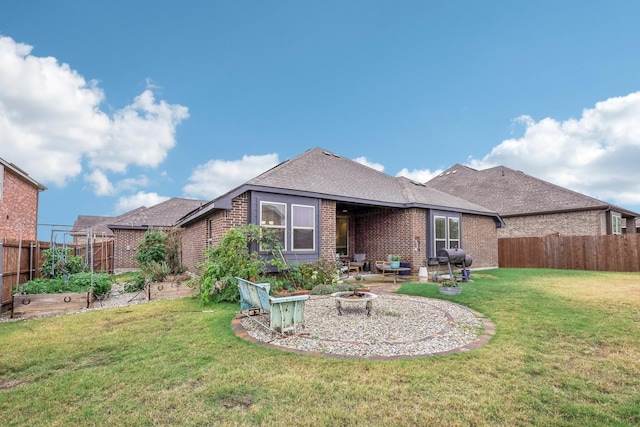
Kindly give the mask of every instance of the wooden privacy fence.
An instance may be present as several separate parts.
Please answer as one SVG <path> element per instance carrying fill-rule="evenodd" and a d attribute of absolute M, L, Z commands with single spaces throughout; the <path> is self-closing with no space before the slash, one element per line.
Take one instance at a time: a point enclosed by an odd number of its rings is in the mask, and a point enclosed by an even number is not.
<path fill-rule="evenodd" d="M 498 240 L 499 266 L 515 268 L 546 268 L 580 270 L 614 271 L 623 272 L 640 272 L 640 234 L 626 234 L 622 235 L 574 236 L 559 236 L 508 238 L 502 238 Z"/>
<path fill-rule="evenodd" d="M 43 251 L 51 247 L 51 242 L 0 240 L 0 290 L 2 307 L 11 303 L 11 295 L 14 288 L 18 285 L 41 276 L 40 270 L 43 264 Z M 114 241 L 98 242 L 91 245 L 91 250 L 87 251 L 87 245 L 65 245 L 73 250 L 73 254 L 82 256 L 86 264 L 93 263 L 93 272 L 113 273 Z M 86 257 L 89 252 L 89 258 Z"/>

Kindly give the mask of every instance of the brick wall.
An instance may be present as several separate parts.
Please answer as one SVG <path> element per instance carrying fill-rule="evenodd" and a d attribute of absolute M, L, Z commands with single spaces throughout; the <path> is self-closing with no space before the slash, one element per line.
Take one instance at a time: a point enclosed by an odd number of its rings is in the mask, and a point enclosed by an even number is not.
<path fill-rule="evenodd" d="M 38 202 L 39 192 L 36 188 L 22 179 L 12 171 L 0 167 L 0 174 L 4 169 L 4 178 L 1 182 L 3 183 L 2 196 L 0 203 L 0 239 L 4 238 L 8 239 L 37 240 L 37 234 Z"/>
<path fill-rule="evenodd" d="M 368 211 L 355 217 L 355 230 L 352 242 L 353 253 L 366 253 L 368 259 L 373 262 L 377 260 L 386 260 L 389 254 L 399 254 L 402 262 L 409 262 L 413 273 L 417 273 L 420 266 L 425 264 L 424 246 L 422 241 L 426 233 L 426 211 L 419 209 L 384 209 L 380 208 Z M 416 250 L 415 241 L 416 236 L 420 238 L 421 243 L 420 251 Z"/>
<path fill-rule="evenodd" d="M 188 271 L 197 272 L 197 265 L 203 261 L 203 257 L 202 255 L 207 246 L 207 220 L 203 218 L 203 220 L 195 222 L 189 225 L 190 226 L 182 229 L 181 237 L 182 257 L 182 261 L 183 265 Z"/>
<path fill-rule="evenodd" d="M 474 215 L 462 214 L 462 248 L 466 253 L 472 257 L 473 261 L 471 268 L 494 267 L 498 267 L 498 230 L 494 221 L 492 218 Z"/>
<path fill-rule="evenodd" d="M 138 268 L 137 262 L 131 258 L 136 254 L 139 241 L 143 239 L 146 230 L 116 229 L 114 232 L 114 270 L 119 271 L 134 269 Z"/>
<path fill-rule="evenodd" d="M 540 237 L 555 234 L 566 236 L 595 235 L 602 235 L 606 234 L 606 213 L 602 211 L 595 211 L 575 212 L 502 218 L 507 226 L 498 230 L 498 238 L 523 237 Z"/>
<path fill-rule="evenodd" d="M 197 272 L 197 264 L 204 262 L 203 251 L 209 247 L 218 245 L 228 230 L 232 228 L 242 226 L 248 224 L 248 212 L 249 208 L 248 197 L 248 193 L 243 193 L 232 200 L 232 208 L 230 211 L 224 210 L 215 210 L 211 214 L 196 221 L 183 228 L 182 237 L 182 258 L 184 267 L 191 272 Z M 210 236 L 208 235 L 210 227 Z"/>
<path fill-rule="evenodd" d="M 335 201 L 323 200 L 321 201 L 320 226 L 321 233 L 320 238 L 320 246 L 321 250 L 320 255 L 321 258 L 334 259 L 336 252 L 336 205 Z"/>

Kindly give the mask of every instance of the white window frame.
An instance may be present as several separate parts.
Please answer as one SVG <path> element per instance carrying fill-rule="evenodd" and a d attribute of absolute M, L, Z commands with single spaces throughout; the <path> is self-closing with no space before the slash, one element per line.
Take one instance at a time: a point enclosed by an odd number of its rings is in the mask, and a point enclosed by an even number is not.
<path fill-rule="evenodd" d="M 260 201 L 259 221 L 262 228 L 269 229 L 284 229 L 284 235 L 282 241 L 282 250 L 285 251 L 287 250 L 287 219 L 288 214 L 287 209 L 287 204 L 282 202 L 264 201 Z M 282 211 L 284 215 L 284 219 L 283 224 L 278 225 L 272 224 L 268 224 L 267 221 L 262 218 L 264 205 L 278 205 L 283 207 Z M 265 251 L 268 249 L 261 247 L 258 249 L 261 251 Z"/>
<path fill-rule="evenodd" d="M 450 249 L 452 241 L 457 243 L 457 248 L 461 248 L 461 219 L 459 216 L 437 215 L 433 215 L 433 246 L 434 256 L 437 255 L 438 249 L 438 242 L 444 242 L 444 248 Z M 437 235 L 437 220 L 444 220 L 445 228 L 445 234 L 444 238 L 439 238 Z M 451 239 L 451 221 L 456 222 L 457 224 L 458 234 L 457 238 Z"/>
<path fill-rule="evenodd" d="M 447 217 L 447 232 L 448 248 L 452 248 L 452 242 L 457 242 L 457 246 L 454 247 L 459 248 L 460 248 L 461 240 L 460 218 L 458 217 Z M 458 234 L 457 238 L 453 239 L 451 235 L 451 222 L 453 222 L 457 223 L 457 230 Z"/>
<path fill-rule="evenodd" d="M 613 214 L 612 215 L 612 234 L 617 235 L 622 234 L 622 220 L 621 215 Z"/>
<path fill-rule="evenodd" d="M 315 206 L 310 205 L 296 204 L 291 204 L 291 245 L 292 251 L 315 251 L 316 245 L 316 215 Z M 295 230 L 312 230 L 312 248 L 295 248 Z M 310 208 L 312 215 L 312 226 L 297 226 L 294 211 L 295 207 L 302 208 Z"/>
<path fill-rule="evenodd" d="M 447 232 L 447 216 L 435 215 L 434 218 L 433 228 L 434 240 L 434 251 L 437 253 L 433 255 L 437 255 L 438 247 L 438 242 L 444 242 L 444 246 L 446 249 L 448 244 L 447 239 L 448 230 Z M 445 226 L 445 234 L 444 238 L 438 238 L 437 233 L 438 228 L 437 223 L 439 219 L 444 220 Z"/>

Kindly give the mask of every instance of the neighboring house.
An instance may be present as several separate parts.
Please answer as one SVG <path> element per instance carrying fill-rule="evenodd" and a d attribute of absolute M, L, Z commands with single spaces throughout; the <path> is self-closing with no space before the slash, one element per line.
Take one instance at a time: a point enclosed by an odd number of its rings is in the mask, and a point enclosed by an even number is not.
<path fill-rule="evenodd" d="M 178 220 L 201 206 L 205 202 L 200 200 L 180 198 L 173 198 L 148 208 L 142 207 L 119 216 L 106 226 L 113 232 L 114 244 L 114 271 L 124 271 L 138 268 L 137 262 L 132 258 L 136 252 L 139 242 L 147 231 L 166 231 L 172 228 Z"/>
<path fill-rule="evenodd" d="M 480 170 L 457 164 L 426 183 L 428 187 L 448 193 L 478 204 L 498 213 L 506 225 L 498 230 L 498 237 L 528 237 L 554 235 L 596 235 L 628 233 L 635 233 L 637 229 L 633 225 L 640 214 L 618 207 L 503 166 Z M 626 231 L 622 224 L 632 224 Z"/>
<path fill-rule="evenodd" d="M 219 242 L 228 229 L 250 223 L 279 231 L 284 248 L 283 254 L 289 263 L 313 262 L 319 258 L 335 258 L 337 253 L 351 259 L 355 253 L 365 253 L 369 261 L 386 260 L 388 254 L 400 254 L 403 262 L 409 262 L 414 274 L 440 247 L 460 247 L 473 257 L 474 267 L 494 267 L 498 265 L 497 228 L 503 225 L 499 215 L 484 207 L 433 189 L 402 177 L 393 177 L 346 158 L 319 148 L 314 148 L 271 169 L 212 201 L 180 220 L 176 225 L 183 227 L 182 238 L 183 263 L 192 271 L 203 258 L 202 254 L 206 248 Z"/>
<path fill-rule="evenodd" d="M 112 240 L 114 239 L 114 232 L 106 225 L 118 220 L 114 217 L 79 215 L 73 225 L 71 233 L 74 244 L 86 244 L 90 240 L 93 242 L 100 242 Z"/>
<path fill-rule="evenodd" d="M 25 172 L 12 163 L 8 163 L 0 157 L 0 242 L 4 239 L 27 240 L 36 241 L 37 235 L 39 193 L 47 188 L 33 179 Z"/>

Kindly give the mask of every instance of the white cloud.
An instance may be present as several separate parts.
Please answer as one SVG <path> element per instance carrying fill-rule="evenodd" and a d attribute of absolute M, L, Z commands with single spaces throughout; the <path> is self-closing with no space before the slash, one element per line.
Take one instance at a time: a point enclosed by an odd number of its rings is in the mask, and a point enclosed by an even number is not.
<path fill-rule="evenodd" d="M 256 176 L 277 165 L 279 162 L 277 153 L 262 155 L 244 155 L 241 160 L 226 161 L 224 160 L 211 160 L 204 164 L 197 166 L 189 178 L 189 183 L 183 188 L 183 192 L 189 197 L 208 199 L 212 199 L 231 190 Z"/>
<path fill-rule="evenodd" d="M 433 172 L 428 169 L 421 170 L 417 169 L 410 171 L 406 168 L 404 168 L 395 175 L 398 177 L 403 176 L 407 178 L 420 183 L 424 183 L 428 181 L 442 173 L 443 171 L 439 169 Z"/>
<path fill-rule="evenodd" d="M 365 157 L 359 157 L 355 159 L 353 159 L 353 160 L 359 163 L 383 173 L 384 167 L 382 164 L 371 162 Z"/>
<path fill-rule="evenodd" d="M 90 183 L 93 188 L 93 193 L 99 196 L 113 195 L 115 191 L 114 187 L 103 172 L 99 170 L 95 170 L 91 173 L 84 176 L 86 182 Z"/>
<path fill-rule="evenodd" d="M 143 188 L 147 186 L 149 181 L 147 177 L 143 175 L 136 178 L 128 178 L 118 181 L 115 185 L 110 182 L 105 174 L 100 170 L 95 169 L 92 173 L 84 175 L 84 180 L 90 185 L 94 194 L 98 196 L 112 196 L 118 194 L 123 191 L 133 191 L 139 188 Z"/>
<path fill-rule="evenodd" d="M 109 116 L 99 109 L 105 98 L 96 81 L 87 81 L 67 64 L 60 64 L 54 57 L 38 57 L 31 55 L 32 47 L 15 41 L 9 37 L 0 37 L 0 156 L 18 165 L 43 184 L 53 184 L 61 187 L 84 171 L 86 178 L 98 195 L 112 194 L 117 188 L 110 183 L 106 172 L 124 173 L 129 165 L 156 167 L 166 158 L 168 152 L 175 144 L 175 129 L 180 122 L 188 117 L 188 108 L 156 100 L 151 89 L 144 90 L 132 103 Z M 149 79 L 149 88 L 154 85 Z"/>
<path fill-rule="evenodd" d="M 598 103 L 592 108 L 584 110 L 580 118 L 561 121 L 551 118 L 545 118 L 537 122 L 527 115 L 515 120 L 524 125 L 524 136 L 503 141 L 481 160 L 470 159 L 469 164 L 472 168 L 483 169 L 498 165 L 503 165 L 584 194 L 625 207 L 629 205 L 640 205 L 640 180 L 638 165 L 640 158 L 640 91 L 625 96 L 612 98 Z"/>
<path fill-rule="evenodd" d="M 121 214 L 143 206 L 150 207 L 170 199 L 169 197 L 161 196 L 156 193 L 147 193 L 140 191 L 133 195 L 119 198 L 116 207 L 117 214 Z"/>

